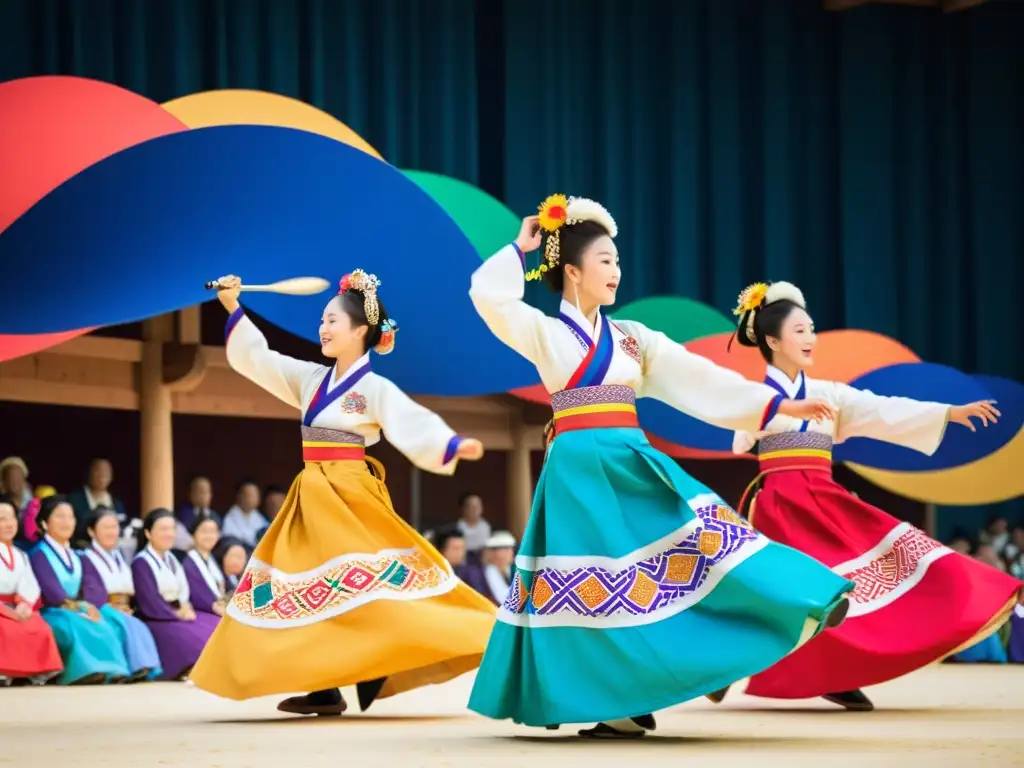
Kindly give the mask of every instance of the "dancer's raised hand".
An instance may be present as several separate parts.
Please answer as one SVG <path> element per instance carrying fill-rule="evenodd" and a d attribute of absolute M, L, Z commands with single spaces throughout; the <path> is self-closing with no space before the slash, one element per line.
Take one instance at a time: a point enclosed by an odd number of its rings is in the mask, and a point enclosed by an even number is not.
<path fill-rule="evenodd" d="M 799 400 L 785 399 L 779 404 L 778 413 L 805 421 L 814 421 L 820 423 L 826 421 L 836 421 L 838 414 L 836 408 L 826 401 L 805 399 Z"/>
<path fill-rule="evenodd" d="M 995 424 L 1001 415 L 1000 411 L 994 407 L 996 400 L 984 400 L 960 406 L 954 406 L 950 408 L 949 421 L 966 427 L 975 433 L 976 428 L 972 421 L 973 417 L 979 419 L 986 428 L 990 423 Z"/>

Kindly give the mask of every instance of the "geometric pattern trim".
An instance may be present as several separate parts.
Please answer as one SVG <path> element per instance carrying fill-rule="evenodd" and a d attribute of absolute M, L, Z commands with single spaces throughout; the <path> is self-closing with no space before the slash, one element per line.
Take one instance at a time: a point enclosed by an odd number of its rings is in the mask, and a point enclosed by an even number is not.
<path fill-rule="evenodd" d="M 856 583 L 856 589 L 849 597 L 853 604 L 867 604 L 882 600 L 896 591 L 919 571 L 926 556 L 944 549 L 943 545 L 927 536 L 924 532 L 916 528 L 909 528 L 896 537 L 886 551 L 876 556 L 868 563 L 840 575 Z"/>
<path fill-rule="evenodd" d="M 552 410 L 555 414 L 565 410 L 593 405 L 607 405 L 611 404 L 628 405 L 635 405 L 636 395 L 634 388 L 624 385 L 601 385 L 599 386 L 582 387 L 559 391 L 551 395 Z"/>
<path fill-rule="evenodd" d="M 456 587 L 459 580 L 417 549 L 408 549 L 339 557 L 316 570 L 296 575 L 286 574 L 256 561 L 250 563 L 229 604 L 228 615 L 243 623 L 268 628 L 286 628 L 307 625 L 334 617 L 378 599 L 403 600 L 421 599 L 445 593 Z"/>
<path fill-rule="evenodd" d="M 518 616 L 557 617 L 597 620 L 619 617 L 642 619 L 690 601 L 706 588 L 712 588 L 737 560 L 732 557 L 759 549 L 767 542 L 724 504 L 712 504 L 695 509 L 698 523 L 662 550 L 615 571 L 596 565 L 585 565 L 567 570 L 545 566 L 531 575 L 517 571 L 503 607 L 507 619 Z M 732 562 L 723 564 L 730 557 Z"/>
<path fill-rule="evenodd" d="M 952 554 L 952 550 L 936 541 L 909 523 L 899 523 L 873 548 L 856 559 L 836 566 L 833 571 L 857 584 L 855 590 L 850 596 L 849 618 L 874 612 L 890 604 L 912 589 L 923 580 L 931 563 L 947 555 Z"/>
<path fill-rule="evenodd" d="M 759 453 L 765 453 L 786 450 L 802 449 L 831 451 L 833 447 L 833 439 L 830 434 L 815 432 L 781 432 L 766 435 L 760 439 Z"/>
<path fill-rule="evenodd" d="M 344 431 L 320 428 L 301 426 L 301 437 L 304 442 L 314 442 L 337 443 L 364 445 L 366 439 L 361 435 Z"/>

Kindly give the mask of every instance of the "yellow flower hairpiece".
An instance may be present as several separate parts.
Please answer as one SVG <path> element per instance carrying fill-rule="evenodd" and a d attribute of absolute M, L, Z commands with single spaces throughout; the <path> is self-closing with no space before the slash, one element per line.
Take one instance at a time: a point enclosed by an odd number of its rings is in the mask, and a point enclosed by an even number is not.
<path fill-rule="evenodd" d="M 759 308 L 764 303 L 768 290 L 768 284 L 759 282 L 751 285 L 746 288 L 739 294 L 737 306 L 733 311 L 733 315 L 740 316 L 747 312 Z"/>
<path fill-rule="evenodd" d="M 563 194 L 553 194 L 544 200 L 538 208 L 538 221 L 540 228 L 548 233 L 548 237 L 545 247 L 544 259 L 538 268 L 528 271 L 525 276 L 527 281 L 540 279 L 549 269 L 553 269 L 558 265 L 560 257 L 560 241 L 559 230 L 566 224 L 568 217 L 568 198 Z"/>

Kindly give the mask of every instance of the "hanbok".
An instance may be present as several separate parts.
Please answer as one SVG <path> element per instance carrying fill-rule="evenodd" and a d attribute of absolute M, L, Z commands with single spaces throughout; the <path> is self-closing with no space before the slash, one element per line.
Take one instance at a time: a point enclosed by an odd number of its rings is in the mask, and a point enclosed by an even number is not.
<path fill-rule="evenodd" d="M 1015 608 L 1012 616 L 1010 620 L 1010 634 L 1007 651 L 1009 663 L 1024 664 L 1024 605 L 1018 604 Z"/>
<path fill-rule="evenodd" d="M 475 682 L 469 708 L 488 717 L 539 726 L 633 719 L 715 691 L 772 665 L 825 627 L 854 585 L 804 554 L 770 541 L 746 525 L 717 494 L 693 479 L 671 459 L 651 446 L 637 421 L 635 398 L 655 397 L 695 417 L 728 429 L 757 429 L 782 400 L 772 389 L 719 367 L 637 322 L 611 322 L 599 314 L 594 331 L 578 308 L 563 300 L 559 318 L 549 317 L 524 302 L 524 259 L 516 246 L 508 246 L 488 260 L 474 273 L 470 295 L 479 314 L 499 339 L 534 364 L 552 398 L 554 436 L 536 490 L 532 511 L 515 564 L 516 570 Z"/>
<path fill-rule="evenodd" d="M 225 603 L 226 585 L 224 576 L 213 555 L 203 556 L 197 550 L 193 549 L 186 554 L 183 564 L 190 591 L 192 605 L 195 610 L 216 616 L 214 605 Z"/>
<path fill-rule="evenodd" d="M 158 678 L 162 671 L 160 659 L 153 636 L 144 623 L 133 615 L 126 613 L 121 609 L 129 607 L 135 592 L 131 569 L 118 549 L 107 553 L 93 541 L 93 546 L 82 551 L 83 581 L 83 591 L 87 601 L 99 607 L 101 614 L 115 629 L 119 635 L 133 680 L 152 680 Z"/>
<path fill-rule="evenodd" d="M 41 591 L 26 554 L 19 549 L 8 544 L 0 543 L 0 626 L 0 680 L 30 679 L 39 684 L 61 673 L 63 666 L 53 632 L 37 611 L 41 604 Z M 20 604 L 26 604 L 36 611 L 27 619 L 21 620 L 9 614 L 4 608 L 12 610 Z"/>
<path fill-rule="evenodd" d="M 217 617 L 197 610 L 195 619 L 190 621 L 179 618 L 177 612 L 180 606 L 190 602 L 190 591 L 183 567 L 169 551 L 159 555 L 151 546 L 147 547 L 134 557 L 131 568 L 134 583 L 137 614 L 149 629 L 156 643 L 163 669 L 162 680 L 177 680 L 187 675 L 196 663 L 217 624 Z"/>
<path fill-rule="evenodd" d="M 226 698 L 244 699 L 272 694 L 317 691 L 384 680 L 377 699 L 452 678 L 477 668 L 494 622 L 495 606 L 460 581 L 442 556 L 394 511 L 380 463 L 365 455 L 364 447 L 378 442 L 381 433 L 418 468 L 447 476 L 454 472 L 461 439 L 436 415 L 411 400 L 389 380 L 373 373 L 367 355 L 336 377 L 334 369 L 271 352 L 263 335 L 241 309 L 229 316 L 225 353 L 232 368 L 302 413 L 301 441 L 304 469 L 293 482 L 282 507 L 258 545 L 218 627 L 190 678 L 197 687 Z"/>
<path fill-rule="evenodd" d="M 92 604 L 98 611 L 101 607 L 89 601 L 83 591 L 83 567 L 81 558 L 76 552 L 59 544 L 49 536 L 44 536 L 32 551 L 30 563 L 41 589 L 43 605 L 41 616 L 52 630 L 65 668 L 56 681 L 60 684 L 78 684 L 122 681 L 131 675 L 117 630 L 101 613 L 96 621 L 87 615 L 87 604 Z"/>
<path fill-rule="evenodd" d="M 793 382 L 781 371 L 769 365 L 765 383 L 791 399 L 813 398 L 829 402 L 838 410 L 838 422 L 808 423 L 778 414 L 760 431 L 735 433 L 733 451 L 744 454 L 757 443 L 760 472 L 739 507 L 751 524 L 768 538 L 805 552 L 856 584 L 845 624 L 817 638 L 748 682 L 746 694 L 781 699 L 809 698 L 849 691 L 894 679 L 973 645 L 999 628 L 1013 611 L 1022 582 L 972 558 L 953 552 L 920 530 L 853 496 L 832 478 L 832 446 L 854 437 L 872 438 L 908 447 L 929 455 L 937 451 L 946 430 L 949 405 L 876 395 L 841 383 L 814 380 L 801 373 Z"/>

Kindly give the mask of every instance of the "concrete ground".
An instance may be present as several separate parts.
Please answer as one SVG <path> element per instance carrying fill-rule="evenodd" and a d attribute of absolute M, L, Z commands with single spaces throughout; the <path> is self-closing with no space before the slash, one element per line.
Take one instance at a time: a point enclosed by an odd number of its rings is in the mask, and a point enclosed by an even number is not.
<path fill-rule="evenodd" d="M 188 766 L 194 768 L 446 767 L 515 768 L 695 766 L 750 767 L 883 768 L 967 768 L 1024 766 L 1024 666 L 933 666 L 869 691 L 879 709 L 872 713 L 845 713 L 822 701 L 772 702 L 732 693 L 722 706 L 699 700 L 659 713 L 657 733 L 635 742 L 590 742 L 573 738 L 574 728 L 551 732 L 486 720 L 465 710 L 473 676 L 377 702 L 368 715 L 351 714 L 339 719 L 293 718 L 276 712 L 274 698 L 239 703 L 221 700 L 179 683 L 90 688 L 21 688 L 0 690 L 0 764 L 31 768 L 67 766 Z M 358 710 L 353 690 L 345 692 L 351 707 Z"/>

